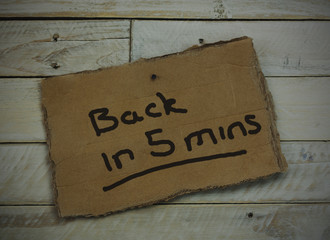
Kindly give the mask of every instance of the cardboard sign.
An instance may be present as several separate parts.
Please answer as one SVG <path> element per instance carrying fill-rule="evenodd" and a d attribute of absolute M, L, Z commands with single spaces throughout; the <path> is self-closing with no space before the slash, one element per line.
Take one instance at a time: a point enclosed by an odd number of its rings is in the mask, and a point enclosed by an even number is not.
<path fill-rule="evenodd" d="M 57 196 L 56 202 L 61 216 L 97 216 L 167 200 L 181 194 L 230 185 L 267 176 L 285 170 L 287 165 L 280 149 L 279 138 L 275 124 L 271 96 L 267 89 L 264 78 L 259 68 L 251 38 L 244 37 L 235 40 L 196 47 L 180 53 L 96 71 L 61 76 L 42 80 L 42 100 L 45 110 L 51 160 L 55 166 L 54 180 Z"/>

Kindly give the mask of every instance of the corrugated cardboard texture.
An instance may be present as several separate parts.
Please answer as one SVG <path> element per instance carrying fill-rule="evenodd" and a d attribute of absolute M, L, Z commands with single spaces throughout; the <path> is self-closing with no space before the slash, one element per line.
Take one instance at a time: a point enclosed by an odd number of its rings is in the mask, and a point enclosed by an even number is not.
<path fill-rule="evenodd" d="M 42 82 L 42 98 L 49 141 L 50 156 L 54 164 L 54 179 L 56 191 L 56 202 L 60 216 L 97 216 L 155 203 L 185 193 L 218 187 L 222 187 L 267 176 L 284 170 L 288 167 L 281 152 L 271 97 L 261 73 L 251 39 L 244 37 L 239 39 L 196 47 L 180 53 L 133 63 L 92 72 L 85 72 L 46 79 Z"/>

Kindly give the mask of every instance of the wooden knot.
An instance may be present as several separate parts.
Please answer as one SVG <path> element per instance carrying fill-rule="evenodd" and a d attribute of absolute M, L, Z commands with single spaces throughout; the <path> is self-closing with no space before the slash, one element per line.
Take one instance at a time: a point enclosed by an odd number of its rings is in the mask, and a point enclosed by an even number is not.
<path fill-rule="evenodd" d="M 57 64 L 59 63 L 51 63 L 51 67 L 55 69 L 57 69 L 61 66 Z"/>

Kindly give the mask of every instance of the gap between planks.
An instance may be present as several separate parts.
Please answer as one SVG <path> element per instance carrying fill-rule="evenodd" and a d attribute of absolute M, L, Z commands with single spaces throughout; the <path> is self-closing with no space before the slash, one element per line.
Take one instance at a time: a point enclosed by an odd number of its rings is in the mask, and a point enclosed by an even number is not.
<path fill-rule="evenodd" d="M 15 79 L 19 78 L 24 79 L 31 79 L 40 78 L 45 79 L 55 77 L 58 75 L 54 75 L 42 76 L 43 75 L 37 76 L 22 76 L 16 75 L 18 76 L 12 76 L 0 75 L 0 79 Z M 322 75 L 304 76 L 270 76 L 266 76 L 266 75 L 263 77 L 270 78 L 279 78 L 288 79 L 293 78 L 291 79 L 298 78 L 330 78 L 330 75 Z"/>
<path fill-rule="evenodd" d="M 255 39 L 254 43 L 265 76 L 329 76 L 328 61 L 328 52 L 329 47 L 327 43 L 330 38 L 327 30 L 329 21 L 308 21 L 304 22 L 296 21 L 253 21 L 212 22 L 198 21 L 194 22 L 188 21 L 160 21 L 114 20 L 104 21 L 100 20 L 90 21 L 1 21 L 0 28 L 3 34 L 0 38 L 2 54 L 0 56 L 0 76 L 32 76 L 45 77 L 96 69 L 120 64 L 136 60 L 142 57 L 146 58 L 181 51 L 198 43 L 198 38 L 203 38 L 205 43 L 209 43 L 247 35 Z M 58 42 L 52 41 L 53 33 L 59 33 Z M 61 66 L 55 70 L 50 66 L 55 62 Z"/>
<path fill-rule="evenodd" d="M 284 154 L 290 167 L 286 173 L 276 175 L 266 179 L 250 182 L 221 189 L 199 192 L 175 198 L 171 203 L 239 203 L 278 202 L 282 203 L 291 202 L 328 202 L 330 194 L 329 189 L 330 152 L 329 143 L 312 143 L 308 142 L 304 143 L 285 143 L 281 144 Z M 41 203 L 53 204 L 53 199 L 51 175 L 52 171 L 51 163 L 48 158 L 48 149 L 46 144 L 12 144 L 8 145 L 0 145 L 0 190 L 1 194 L 0 201 L 3 204 L 20 204 L 25 203 L 30 204 Z"/>
<path fill-rule="evenodd" d="M 11 141 L 13 142 L 0 141 L 0 145 L 3 144 L 14 144 L 12 145 L 19 144 L 47 144 L 46 140 L 42 140 L 40 141 Z M 280 140 L 281 143 L 311 143 L 315 142 L 316 143 L 320 142 L 321 143 L 325 143 L 330 142 L 330 140 Z"/>
<path fill-rule="evenodd" d="M 227 239 L 288 239 L 329 239 L 330 235 L 329 228 L 330 208 L 329 204 L 313 204 L 285 205 L 269 204 L 229 205 L 188 205 L 152 206 L 147 208 L 135 209 L 105 217 L 89 218 L 59 218 L 54 207 L 45 206 L 31 207 L 0 207 L 0 230 L 2 238 L 19 239 L 25 238 L 32 239 L 56 239 L 102 239 L 109 238 L 109 233 L 112 239 Z"/>
<path fill-rule="evenodd" d="M 328 120 L 330 112 L 330 100 L 328 93 L 330 86 L 330 78 L 323 77 L 319 78 L 266 78 L 274 99 L 275 106 L 275 110 L 278 116 L 277 125 L 282 140 L 294 141 L 299 140 L 307 141 L 312 140 L 325 141 L 330 140 L 330 124 Z M 20 78 L 14 79 L 13 78 L 7 79 L 2 78 L 0 86 L 0 98 L 3 104 L 0 108 L 0 142 L 46 142 L 46 137 L 43 125 L 42 114 L 40 103 L 40 78 L 34 78 L 24 79 Z"/>
<path fill-rule="evenodd" d="M 184 21 L 191 22 L 189 21 L 202 22 L 224 22 L 247 21 L 253 22 L 264 21 L 270 21 L 274 22 L 289 21 L 297 21 L 301 22 L 316 21 L 324 22 L 326 21 L 330 21 L 330 18 L 326 19 L 314 18 L 313 17 L 307 18 L 269 18 L 265 19 L 261 18 L 246 18 L 224 19 L 219 19 L 197 18 L 168 18 L 146 17 L 98 17 L 41 17 L 0 17 L 0 22 L 3 21 L 85 21 L 83 20 L 90 21 L 95 21 L 106 20 L 113 21 L 111 20 L 121 21 L 128 20 L 132 21 L 136 20 L 151 21 Z"/>
<path fill-rule="evenodd" d="M 330 201 L 286 201 L 280 202 L 276 201 L 270 202 L 252 202 L 248 203 L 236 202 L 227 202 L 207 203 L 208 202 L 202 203 L 195 203 L 165 202 L 161 202 L 150 205 L 151 206 L 169 206 L 174 205 L 181 206 L 179 205 L 185 206 L 185 205 L 189 206 L 210 205 L 222 206 L 233 205 L 323 205 L 329 205 Z M 44 206 L 55 207 L 55 203 L 25 203 L 27 202 L 19 203 L 10 203 L 2 202 L 4 203 L 0 203 L 0 207 L 37 207 Z M 145 206 L 148 207 L 150 206 Z"/>
<path fill-rule="evenodd" d="M 141 18 L 146 19 L 150 18 L 171 19 L 226 19 L 249 19 L 253 18 L 264 19 L 308 19 L 312 18 L 321 19 L 329 19 L 329 13 L 330 5 L 328 1 L 321 0 L 313 1 L 301 1 L 293 0 L 289 1 L 281 0 L 274 2 L 262 0 L 257 1 L 253 0 L 247 3 L 243 0 L 229 1 L 225 0 L 181 1 L 176 0 L 158 1 L 148 1 L 142 0 L 128 1 L 112 0 L 108 1 L 94 0 L 92 5 L 88 0 L 75 1 L 73 0 L 59 2 L 54 0 L 50 0 L 46 2 L 38 0 L 15 1 L 15 2 L 4 0 L 0 4 L 0 16 L 13 18 L 20 17 L 26 18 L 31 17 L 43 18 L 46 17 L 60 17 L 64 18 L 73 17 L 114 18 Z"/>

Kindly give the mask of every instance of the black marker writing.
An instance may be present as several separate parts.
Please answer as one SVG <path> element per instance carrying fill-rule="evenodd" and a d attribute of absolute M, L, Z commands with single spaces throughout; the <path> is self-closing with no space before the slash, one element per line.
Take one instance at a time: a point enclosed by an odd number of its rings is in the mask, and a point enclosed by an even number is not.
<path fill-rule="evenodd" d="M 118 120 L 116 117 L 112 116 L 107 116 L 108 112 L 109 114 L 109 109 L 105 108 L 99 108 L 101 109 L 97 109 L 90 111 L 89 116 L 93 127 L 95 131 L 97 136 L 100 136 L 102 132 L 103 133 L 116 129 L 118 125 Z M 108 121 L 112 122 L 112 125 L 109 126 L 104 128 L 99 128 L 99 127 L 96 121 L 95 116 L 96 114 L 100 114 L 97 118 L 98 120 L 103 121 Z"/>
<path fill-rule="evenodd" d="M 105 108 L 101 108 L 95 109 L 89 112 L 89 117 L 95 132 L 98 137 L 103 133 L 109 132 L 116 129 L 119 124 L 117 117 L 113 116 L 109 116 L 109 109 L 104 107 Z M 176 99 L 172 98 L 166 99 L 163 94 L 159 92 L 156 94 L 160 99 L 163 105 L 166 115 L 169 115 L 171 112 L 176 113 L 187 113 L 187 109 L 173 107 L 172 105 L 176 103 Z M 120 118 L 121 122 L 127 125 L 135 124 L 144 120 L 144 117 L 139 115 L 136 111 L 124 111 Z M 154 118 L 161 117 L 163 113 L 159 112 L 154 112 L 150 110 L 156 107 L 156 104 L 153 102 L 146 106 L 145 110 L 145 114 L 149 117 Z M 105 127 L 100 127 L 99 125 L 103 126 L 108 124 L 112 124 Z M 96 119 L 95 115 L 99 114 Z"/>
<path fill-rule="evenodd" d="M 167 99 L 159 92 L 158 91 L 156 95 L 160 98 L 163 103 L 163 104 L 165 111 L 166 115 L 168 115 L 172 112 L 179 113 L 187 113 L 187 109 L 177 108 L 172 107 L 172 105 L 176 103 L 176 99 L 173 98 Z"/>
<path fill-rule="evenodd" d="M 208 129 L 203 129 L 192 133 L 187 136 L 184 140 L 186 144 L 187 148 L 188 151 L 192 151 L 191 140 L 193 137 L 197 137 L 197 145 L 199 146 L 203 144 L 203 139 L 202 135 L 207 133 L 210 137 L 214 144 L 217 144 L 217 140 L 212 130 L 213 129 L 206 128 Z"/>
<path fill-rule="evenodd" d="M 222 140 L 225 140 L 226 138 L 224 130 L 224 128 L 220 126 L 219 129 L 220 136 Z"/>
<path fill-rule="evenodd" d="M 228 138 L 230 139 L 234 139 L 233 130 L 235 127 L 239 127 L 244 137 L 245 136 L 247 135 L 247 132 L 244 126 L 241 122 L 237 121 L 239 122 L 235 122 L 230 125 L 227 130 Z"/>
<path fill-rule="evenodd" d="M 128 176 L 110 185 L 103 187 L 103 191 L 105 192 L 113 189 L 123 184 L 136 178 L 141 177 L 154 172 L 159 171 L 166 169 L 193 163 L 202 162 L 218 159 L 232 157 L 243 155 L 248 153 L 247 152 L 246 150 L 240 150 L 235 152 L 221 153 L 213 155 L 195 158 L 188 159 L 180 161 L 170 163 L 151 168 L 145 170 Z"/>
<path fill-rule="evenodd" d="M 120 158 L 123 154 L 128 154 L 130 160 L 134 160 L 134 156 L 133 152 L 129 149 L 125 149 L 117 152 L 116 154 L 112 155 L 112 157 L 114 161 L 117 168 L 120 169 L 122 168 L 122 164 Z M 112 171 L 112 168 L 108 159 L 107 155 L 104 153 L 101 154 L 101 155 L 105 163 L 106 167 L 109 170 L 107 171 Z"/>
<path fill-rule="evenodd" d="M 108 171 L 112 171 L 112 168 L 108 159 L 107 155 L 104 153 L 101 154 L 101 155 L 103 159 L 105 164 Z"/>
<path fill-rule="evenodd" d="M 192 142 L 196 139 L 197 146 L 202 146 L 207 138 L 211 140 L 213 144 L 219 144 L 227 139 L 233 140 L 237 136 L 257 135 L 261 130 L 261 125 L 255 120 L 256 116 L 252 114 L 244 116 L 245 123 L 238 121 L 232 123 L 226 126 L 219 126 L 216 133 L 210 128 L 204 128 L 200 130 L 189 133 L 183 140 L 188 152 L 193 151 Z M 127 182 L 139 177 L 158 171 L 187 164 L 195 163 L 230 157 L 240 156 L 247 153 L 245 149 L 234 152 L 222 153 L 212 155 L 192 158 L 165 164 L 150 168 L 130 175 L 108 186 L 103 187 L 104 192 L 108 191 Z M 109 115 L 109 108 L 99 108 L 91 111 L 88 114 L 96 135 L 99 136 L 103 133 L 109 132 L 116 129 L 120 123 L 117 117 Z M 163 133 L 163 129 L 159 128 L 144 132 L 148 145 L 154 148 L 167 149 L 160 151 L 150 150 L 151 157 L 167 157 L 174 153 L 176 148 L 173 141 L 160 137 L 159 134 Z M 172 98 L 167 98 L 161 93 L 157 91 L 156 96 L 160 99 L 166 115 L 173 113 L 186 114 L 188 110 L 174 106 L 176 99 Z M 143 121 L 146 118 L 135 111 L 124 111 L 119 120 L 126 125 L 133 125 Z M 123 165 L 122 160 L 128 157 L 131 161 L 135 159 L 133 151 L 127 148 L 117 152 L 116 154 L 112 155 L 112 159 L 117 169 L 122 169 Z M 163 116 L 163 113 L 155 110 L 157 106 L 155 102 L 150 102 L 145 108 L 144 116 L 152 118 L 158 118 Z M 102 152 L 101 156 L 108 171 L 114 171 L 106 154 Z M 252 129 L 247 128 L 249 125 Z M 237 135 L 240 131 L 242 133 Z"/>
<path fill-rule="evenodd" d="M 124 154 L 128 154 L 130 159 L 130 160 L 134 160 L 134 156 L 133 152 L 129 149 L 123 149 L 125 150 L 121 150 L 117 152 L 117 153 L 112 156 L 112 158 L 113 158 L 118 169 L 121 169 L 122 168 L 122 164 L 120 160 L 120 156 Z"/>
<path fill-rule="evenodd" d="M 255 134 L 259 133 L 261 129 L 261 125 L 257 122 L 256 121 L 252 121 L 251 119 L 255 119 L 257 117 L 254 115 L 246 115 L 245 117 L 245 121 L 247 124 L 257 127 L 253 130 L 249 130 L 248 133 L 251 134 Z"/>
<path fill-rule="evenodd" d="M 162 129 L 155 129 L 147 132 L 145 132 L 145 134 L 148 140 L 148 144 L 151 146 L 165 145 L 169 145 L 170 149 L 168 151 L 164 152 L 156 152 L 152 151 L 149 153 L 153 156 L 158 157 L 164 157 L 172 154 L 175 150 L 175 146 L 173 142 L 169 140 L 159 140 L 155 141 L 151 138 L 153 134 L 162 133 Z"/>
<path fill-rule="evenodd" d="M 156 104 L 155 103 L 151 103 L 148 105 L 147 106 L 145 110 L 146 115 L 150 117 L 157 118 L 157 117 L 161 117 L 163 115 L 159 112 L 155 113 L 150 111 L 152 109 L 150 108 L 155 108 L 156 106 Z"/>
<path fill-rule="evenodd" d="M 126 124 L 136 124 L 134 123 L 142 121 L 145 119 L 141 116 L 138 116 L 136 112 L 134 110 L 133 114 L 131 111 L 127 111 L 123 113 L 121 117 L 121 121 Z M 131 119 L 127 119 L 128 115 L 129 116 L 132 115 L 133 115 L 133 118 Z"/>

